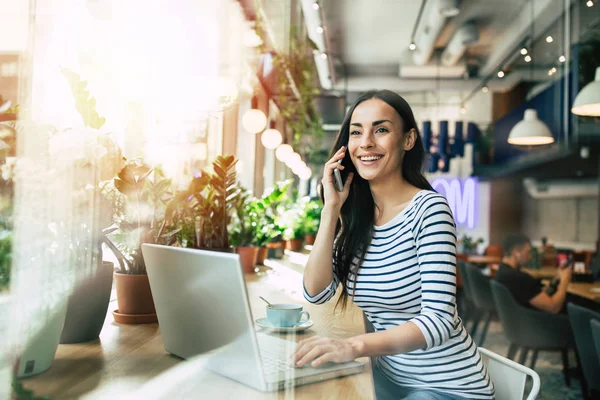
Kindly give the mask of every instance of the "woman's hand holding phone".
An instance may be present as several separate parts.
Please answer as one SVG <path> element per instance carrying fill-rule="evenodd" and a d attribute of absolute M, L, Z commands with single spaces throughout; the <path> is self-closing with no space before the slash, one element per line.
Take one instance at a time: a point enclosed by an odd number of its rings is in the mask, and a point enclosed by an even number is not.
<path fill-rule="evenodd" d="M 345 167 L 341 163 L 345 156 L 346 148 L 343 145 L 325 165 L 322 183 L 324 199 L 324 208 L 332 207 L 338 213 L 348 196 L 350 187 L 353 177 L 353 173 L 349 174 L 340 192 L 335 187 L 336 174 L 340 174 L 337 178 L 342 178 L 340 173 Z"/>

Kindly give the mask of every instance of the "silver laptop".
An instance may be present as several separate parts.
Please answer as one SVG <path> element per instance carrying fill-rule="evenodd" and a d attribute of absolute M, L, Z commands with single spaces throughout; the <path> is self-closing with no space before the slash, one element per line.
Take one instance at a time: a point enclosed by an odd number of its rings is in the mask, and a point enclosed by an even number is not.
<path fill-rule="evenodd" d="M 311 367 L 295 368 L 289 364 L 297 343 L 255 331 L 238 254 L 143 244 L 142 249 L 159 322 L 164 346 L 166 351 L 182 358 L 187 358 L 209 352 L 208 365 L 210 369 L 224 376 L 262 391 L 272 391 L 357 373 L 364 370 L 365 364 L 358 362 L 340 363 L 329 363 L 316 368 Z"/>

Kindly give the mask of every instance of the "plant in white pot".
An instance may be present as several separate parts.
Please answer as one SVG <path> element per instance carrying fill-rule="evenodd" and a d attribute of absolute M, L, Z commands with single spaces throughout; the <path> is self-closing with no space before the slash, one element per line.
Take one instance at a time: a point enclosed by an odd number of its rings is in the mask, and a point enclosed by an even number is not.
<path fill-rule="evenodd" d="M 75 285 L 69 297 L 65 322 L 59 343 L 79 343 L 97 339 L 105 320 L 110 299 L 114 266 L 112 262 L 103 261 L 102 244 L 112 222 L 112 205 L 104 197 L 101 192 L 100 182 L 112 178 L 123 167 L 123 158 L 120 148 L 112 139 L 110 134 L 101 130 L 105 123 L 105 118 L 99 116 L 96 110 L 96 102 L 87 89 L 87 84 L 77 73 L 63 68 L 62 73 L 71 89 L 76 107 L 82 119 L 84 128 L 68 129 L 51 134 L 49 140 L 49 151 L 51 156 L 71 169 L 72 190 L 71 195 L 71 213 L 76 217 L 71 220 L 58 221 L 49 225 L 56 239 L 55 244 L 69 247 L 65 251 L 71 252 L 70 261 L 77 270 Z"/>

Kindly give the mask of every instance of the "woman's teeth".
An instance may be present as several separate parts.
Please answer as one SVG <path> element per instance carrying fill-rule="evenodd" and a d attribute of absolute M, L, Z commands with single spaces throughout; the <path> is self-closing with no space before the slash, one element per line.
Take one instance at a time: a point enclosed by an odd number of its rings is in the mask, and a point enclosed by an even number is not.
<path fill-rule="evenodd" d="M 367 157 L 360 157 L 361 161 L 374 161 L 382 158 L 382 156 L 371 156 Z"/>

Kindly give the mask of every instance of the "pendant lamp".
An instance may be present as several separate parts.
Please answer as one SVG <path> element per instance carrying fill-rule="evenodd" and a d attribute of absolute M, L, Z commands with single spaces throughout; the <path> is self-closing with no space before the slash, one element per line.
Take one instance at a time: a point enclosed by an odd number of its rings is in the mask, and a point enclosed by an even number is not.
<path fill-rule="evenodd" d="M 524 113 L 524 118 L 514 126 L 510 132 L 508 139 L 508 143 L 515 145 L 540 145 L 549 144 L 554 142 L 554 138 L 548 127 L 543 122 L 538 119 L 536 110 L 532 109 L 526 109 Z"/>
<path fill-rule="evenodd" d="M 600 116 L 600 67 L 597 67 L 595 74 L 595 80 L 586 85 L 578 94 L 575 99 L 573 106 L 571 110 L 573 114 L 584 116 Z"/>
<path fill-rule="evenodd" d="M 535 109 L 526 109 L 524 113 L 524 118 L 513 127 L 509 134 L 508 143 L 515 145 L 526 145 L 530 146 L 550 144 L 554 142 L 554 138 L 550 130 L 543 122 L 538 119 L 537 112 Z M 532 51 L 533 53 L 533 31 L 534 18 L 533 5 L 533 0 L 530 0 L 531 10 L 531 31 L 530 36 Z M 530 65 L 530 70 L 531 78 L 533 78 L 533 65 Z"/>

